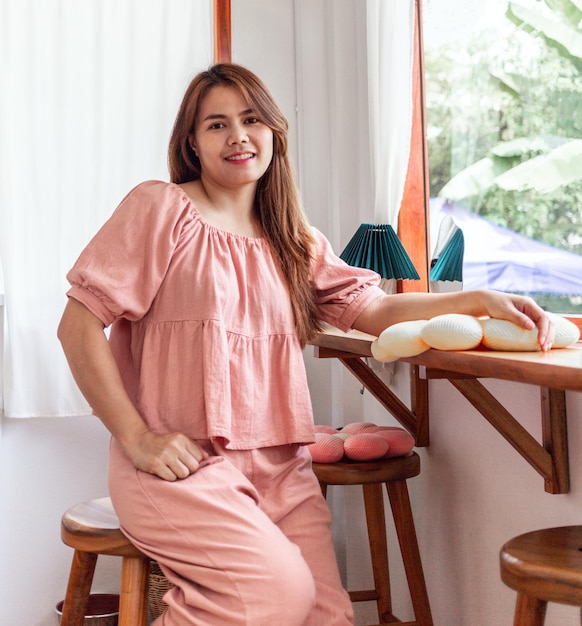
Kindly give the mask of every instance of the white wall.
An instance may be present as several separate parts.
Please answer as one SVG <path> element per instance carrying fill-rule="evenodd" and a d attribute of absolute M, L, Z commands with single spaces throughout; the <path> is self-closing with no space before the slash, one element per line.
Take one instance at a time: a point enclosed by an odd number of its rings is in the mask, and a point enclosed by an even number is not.
<path fill-rule="evenodd" d="M 543 481 L 446 381 L 430 382 L 431 407 L 431 446 L 421 450 L 422 474 L 409 484 L 436 626 L 497 626 L 512 623 L 514 594 L 500 583 L 497 558 L 500 546 L 510 536 L 539 527 L 580 522 L 582 501 L 582 462 L 578 453 L 582 446 L 582 427 L 577 419 L 582 410 L 582 395 L 568 393 L 572 486 L 569 495 L 549 495 L 543 491 Z M 233 3 L 234 59 L 256 70 L 271 88 L 292 125 L 292 150 L 298 159 L 305 204 L 311 220 L 329 236 L 338 251 L 367 212 L 367 170 L 362 146 L 368 133 L 362 122 L 362 104 L 353 99 L 360 81 L 358 36 L 362 28 L 358 0 L 237 0 Z M 0 622 L 1 626 L 54 626 L 54 606 L 63 596 L 72 552 L 60 542 L 59 521 L 63 510 L 72 503 L 100 496 L 106 492 L 107 433 L 96 419 L 82 418 L 2 420 L 0 445 Z M 361 395 L 358 383 L 336 362 L 315 360 L 309 349 L 305 350 L 317 422 L 338 424 L 364 419 L 381 423 L 395 423 L 368 394 Z M 337 532 L 340 561 L 347 559 L 346 578 L 349 584 L 366 584 L 363 519 L 357 507 L 358 493 L 346 493 L 349 504 L 348 532 Z M 534 433 L 540 432 L 538 392 L 534 387 L 497 381 L 489 385 Z M 119 559 L 113 558 L 100 563 L 94 590 L 115 591 Z M 547 626 L 572 626 L 580 624 L 575 608 L 550 606 Z M 398 566 L 394 573 L 394 601 L 402 618 L 412 617 Z M 344 85 L 331 83 L 325 69 L 339 62 L 345 69 Z M 407 399 L 407 368 L 397 367 L 395 387 Z M 327 116 L 340 116 L 344 132 L 331 134 Z M 374 621 L 369 606 L 358 608 L 359 623 Z M 334 22 L 336 36 L 330 40 L 323 37 L 323 23 Z M 308 133 L 300 151 L 296 137 L 299 128 Z M 295 49 L 295 38 L 303 45 L 299 54 Z M 331 167 L 335 173 L 330 184 L 327 174 Z"/>
<path fill-rule="evenodd" d="M 106 495 L 106 466 L 108 438 L 103 427 L 94 417 L 3 420 L 0 455 L 0 583 L 2 601 L 0 605 L 0 625 L 53 626 L 56 622 L 55 606 L 64 596 L 72 552 L 60 542 L 60 518 L 65 509 L 78 502 Z M 105 592 L 117 592 L 118 559 L 106 557 L 100 561 L 96 574 L 96 589 Z"/>

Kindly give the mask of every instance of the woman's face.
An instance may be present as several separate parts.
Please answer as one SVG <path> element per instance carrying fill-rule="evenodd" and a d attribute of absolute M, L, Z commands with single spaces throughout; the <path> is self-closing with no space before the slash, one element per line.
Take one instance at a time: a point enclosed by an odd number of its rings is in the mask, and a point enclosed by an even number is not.
<path fill-rule="evenodd" d="M 237 89 L 224 86 L 214 86 L 199 104 L 195 133 L 191 139 L 201 164 L 202 177 L 220 186 L 229 188 L 256 183 L 268 168 L 273 156 L 273 132 L 260 118 L 257 111 L 253 111 Z"/>

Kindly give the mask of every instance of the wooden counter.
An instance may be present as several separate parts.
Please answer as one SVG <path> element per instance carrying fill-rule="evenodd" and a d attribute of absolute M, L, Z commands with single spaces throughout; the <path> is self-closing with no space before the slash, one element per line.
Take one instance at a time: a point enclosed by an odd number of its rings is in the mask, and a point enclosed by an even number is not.
<path fill-rule="evenodd" d="M 402 360 L 411 365 L 411 408 L 407 407 L 374 372 L 367 364 L 367 357 L 371 357 L 371 344 L 375 337 L 356 331 L 346 333 L 330 327 L 320 334 L 313 342 L 316 358 L 338 358 L 399 422 L 415 436 L 417 446 L 427 446 L 430 438 L 429 424 L 428 379 L 445 378 L 474 406 L 544 479 L 546 491 L 550 493 L 567 493 L 569 489 L 569 471 L 565 390 L 582 391 L 582 345 L 542 352 L 502 352 L 483 349 L 467 351 L 441 351 L 431 349 L 420 355 Z M 478 378 L 495 378 L 540 386 L 540 405 L 542 424 L 542 443 L 538 442 L 480 382 Z"/>

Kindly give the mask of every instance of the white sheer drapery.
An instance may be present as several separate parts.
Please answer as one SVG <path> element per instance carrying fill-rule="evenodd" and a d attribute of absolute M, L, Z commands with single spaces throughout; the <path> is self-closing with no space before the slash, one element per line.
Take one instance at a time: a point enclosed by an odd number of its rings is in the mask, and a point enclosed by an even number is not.
<path fill-rule="evenodd" d="M 85 244 L 130 188 L 145 178 L 167 179 L 166 152 L 169 133 L 183 93 L 193 75 L 212 61 L 211 1 L 173 0 L 101 0 L 87 3 L 76 0 L 1 0 L 0 5 L 0 137 L 0 259 L 4 270 L 6 317 L 4 345 L 4 416 L 11 417 L 78 415 L 90 412 L 70 375 L 55 332 L 65 303 L 66 273 Z"/>
<path fill-rule="evenodd" d="M 412 121 L 412 81 L 415 9 L 414 0 L 367 0 L 367 35 L 370 145 L 374 200 L 374 223 L 390 224 L 396 230 L 409 161 Z"/>
<path fill-rule="evenodd" d="M 396 223 L 408 167 L 412 118 L 413 0 L 381 0 L 367 3 L 362 0 L 294 0 L 297 80 L 298 168 L 302 194 L 310 220 L 327 235 L 339 254 L 362 222 Z M 364 420 L 385 424 L 385 411 L 370 393 L 360 394 L 354 379 L 336 359 L 330 359 L 325 372 L 323 363 L 314 363 L 310 353 L 305 361 L 319 387 L 314 395 L 315 422 L 341 427 L 352 421 Z M 365 537 L 360 506 L 351 490 L 332 492 L 329 503 L 334 515 L 334 545 L 345 583 L 349 584 L 352 574 L 350 566 L 348 554 L 359 555 L 363 547 L 359 538 Z M 385 381 L 391 377 L 392 369 L 378 363 L 382 367 L 377 372 Z M 345 532 L 348 527 L 357 532 Z"/>

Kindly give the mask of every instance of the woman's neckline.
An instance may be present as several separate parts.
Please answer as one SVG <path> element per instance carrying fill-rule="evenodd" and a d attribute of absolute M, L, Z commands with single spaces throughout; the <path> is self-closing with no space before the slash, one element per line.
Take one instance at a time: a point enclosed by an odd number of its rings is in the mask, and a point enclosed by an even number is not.
<path fill-rule="evenodd" d="M 195 199 L 191 197 L 181 185 L 176 183 L 169 183 L 178 189 L 187 199 L 201 224 L 203 224 L 205 228 L 213 232 L 252 242 L 262 242 L 266 240 L 265 235 L 258 235 L 256 236 L 245 234 L 217 226 L 206 221 L 197 207 Z"/>

